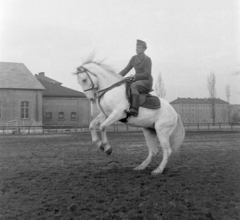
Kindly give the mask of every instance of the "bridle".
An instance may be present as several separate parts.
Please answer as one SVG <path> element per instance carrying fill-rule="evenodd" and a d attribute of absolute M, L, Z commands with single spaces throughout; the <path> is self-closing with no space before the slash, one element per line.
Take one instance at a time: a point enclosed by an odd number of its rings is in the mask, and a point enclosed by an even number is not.
<path fill-rule="evenodd" d="M 103 113 L 107 116 L 100 104 L 100 100 L 104 95 L 107 92 L 114 88 L 123 84 L 124 83 L 126 83 L 126 79 L 124 79 L 116 83 L 111 86 L 101 90 L 98 90 L 98 87 L 94 85 L 94 84 L 90 76 L 90 74 L 95 75 L 93 76 L 97 77 L 96 74 L 95 74 L 84 67 L 78 67 L 77 70 L 78 70 L 77 75 L 82 73 L 86 73 L 88 77 L 90 80 L 92 86 L 91 87 L 91 88 L 84 90 L 84 92 L 94 90 L 97 92 L 97 98 L 99 106 Z"/>
<path fill-rule="evenodd" d="M 90 80 L 92 86 L 91 87 L 91 88 L 84 90 L 84 92 L 93 90 L 97 90 L 97 86 L 95 86 L 89 74 L 91 74 L 95 76 L 96 78 L 97 76 L 95 74 L 84 67 L 80 67 L 76 69 L 78 70 L 77 75 L 81 73 L 86 73 L 88 77 Z"/>

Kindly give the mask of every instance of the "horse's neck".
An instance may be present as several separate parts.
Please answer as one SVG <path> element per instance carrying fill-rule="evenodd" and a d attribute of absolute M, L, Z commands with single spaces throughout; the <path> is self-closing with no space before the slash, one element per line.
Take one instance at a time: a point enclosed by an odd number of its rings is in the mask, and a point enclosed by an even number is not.
<path fill-rule="evenodd" d="M 106 77 L 108 78 L 103 78 L 99 79 L 99 90 L 105 89 L 120 81 L 120 79 L 116 77 Z"/>

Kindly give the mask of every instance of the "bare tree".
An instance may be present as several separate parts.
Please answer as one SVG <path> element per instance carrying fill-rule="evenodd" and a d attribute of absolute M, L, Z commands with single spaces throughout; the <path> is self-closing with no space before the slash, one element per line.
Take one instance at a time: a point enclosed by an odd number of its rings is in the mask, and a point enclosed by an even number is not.
<path fill-rule="evenodd" d="M 227 109 L 228 120 L 230 123 L 230 85 L 228 84 L 225 89 L 226 93 L 227 100 L 228 104 L 228 111 Z"/>
<path fill-rule="evenodd" d="M 207 86 L 209 93 L 210 97 L 209 101 L 210 99 L 211 111 L 211 115 L 213 122 L 213 124 L 215 124 L 216 116 L 216 94 L 217 96 L 216 91 L 216 79 L 215 74 L 213 71 L 208 77 L 208 82 Z"/>
<path fill-rule="evenodd" d="M 160 72 L 157 78 L 157 80 L 155 86 L 156 93 L 159 98 L 165 98 L 166 94 L 166 90 L 164 84 L 164 82 L 161 75 L 161 72 Z"/>

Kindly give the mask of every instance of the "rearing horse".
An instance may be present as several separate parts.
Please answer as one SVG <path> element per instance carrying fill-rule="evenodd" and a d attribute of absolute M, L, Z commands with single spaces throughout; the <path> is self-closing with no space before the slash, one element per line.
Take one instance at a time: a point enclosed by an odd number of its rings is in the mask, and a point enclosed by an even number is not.
<path fill-rule="evenodd" d="M 83 89 L 87 98 L 93 101 L 97 101 L 102 112 L 91 122 L 89 128 L 91 132 L 92 140 L 97 146 L 108 154 L 111 154 L 112 150 L 111 146 L 109 144 L 106 133 L 106 128 L 110 125 L 126 117 L 125 109 L 129 109 L 129 103 L 126 94 L 126 84 L 124 83 L 109 90 L 101 96 L 101 99 L 99 100 L 98 92 L 110 87 L 114 84 L 123 80 L 123 77 L 114 73 L 111 69 L 104 65 L 91 60 L 86 62 L 78 68 L 76 73 L 78 82 Z M 160 99 L 161 103 L 161 108 L 157 109 L 149 109 L 140 107 L 138 117 L 130 117 L 127 123 L 129 125 L 137 127 L 142 127 L 148 148 L 148 157 L 138 166 L 133 170 L 143 170 L 148 166 L 152 159 L 159 151 L 159 146 L 158 139 L 163 150 L 163 158 L 160 164 L 152 173 L 154 175 L 162 173 L 168 161 L 169 156 L 171 155 L 172 151 L 177 150 L 183 142 L 185 135 L 185 131 L 181 121 L 180 117 L 169 103 L 165 99 Z M 101 141 L 97 134 L 96 127 L 98 124 L 101 135 Z"/>

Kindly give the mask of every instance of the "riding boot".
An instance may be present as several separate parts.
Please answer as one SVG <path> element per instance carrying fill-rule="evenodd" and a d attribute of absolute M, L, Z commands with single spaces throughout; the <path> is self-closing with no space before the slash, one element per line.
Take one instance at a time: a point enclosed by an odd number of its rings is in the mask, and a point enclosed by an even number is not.
<path fill-rule="evenodd" d="M 131 99 L 130 114 L 135 117 L 139 116 L 138 115 L 139 103 L 139 95 L 137 94 L 133 94 L 131 95 Z"/>

